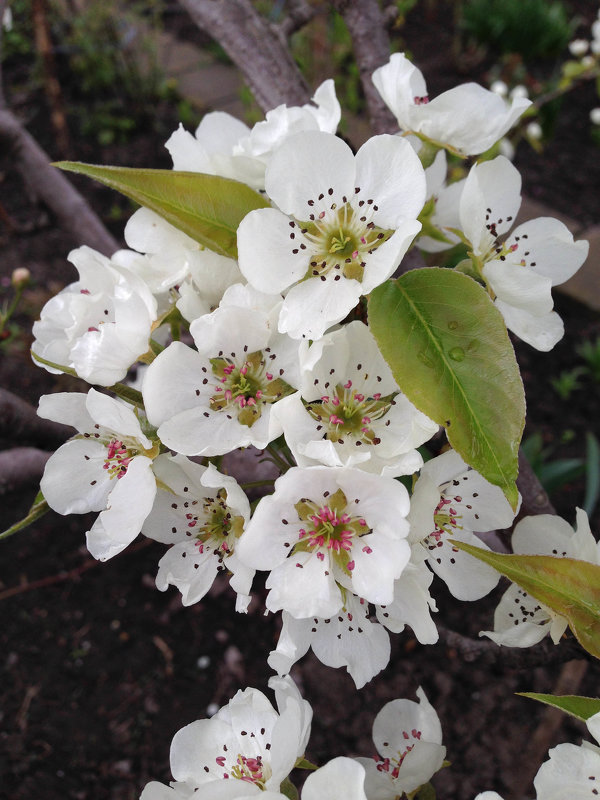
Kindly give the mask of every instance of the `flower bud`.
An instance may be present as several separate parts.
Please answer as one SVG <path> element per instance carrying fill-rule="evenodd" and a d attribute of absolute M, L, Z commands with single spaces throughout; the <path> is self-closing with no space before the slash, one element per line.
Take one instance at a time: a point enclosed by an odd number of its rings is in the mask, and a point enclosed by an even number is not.
<path fill-rule="evenodd" d="M 508 93 L 508 89 L 507 85 L 504 81 L 500 80 L 496 80 L 491 84 L 490 89 L 493 93 L 497 94 L 502 97 L 506 97 Z"/>
<path fill-rule="evenodd" d="M 528 124 L 526 130 L 528 137 L 535 140 L 540 140 L 543 134 L 542 129 L 539 123 L 534 121 Z"/>
<path fill-rule="evenodd" d="M 584 55 L 587 51 L 589 47 L 589 42 L 584 39 L 574 39 L 569 43 L 568 47 L 571 54 L 576 57 L 580 57 Z"/>
<path fill-rule="evenodd" d="M 595 107 L 597 108 L 593 108 L 590 112 L 590 119 L 594 125 L 600 125 L 600 107 Z"/>
<path fill-rule="evenodd" d="M 30 271 L 25 267 L 18 267 L 12 272 L 11 281 L 13 288 L 18 290 L 26 287 L 30 281 L 31 275 Z"/>

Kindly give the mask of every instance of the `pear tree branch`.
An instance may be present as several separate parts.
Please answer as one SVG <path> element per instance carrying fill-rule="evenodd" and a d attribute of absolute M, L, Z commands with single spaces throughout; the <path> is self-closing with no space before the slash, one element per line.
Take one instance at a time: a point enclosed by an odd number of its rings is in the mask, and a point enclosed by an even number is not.
<path fill-rule="evenodd" d="M 276 26 L 270 24 L 253 6 L 250 0 L 179 0 L 180 4 L 189 14 L 194 23 L 218 42 L 242 73 L 258 104 L 264 112 L 284 103 L 291 105 L 303 105 L 309 101 L 311 95 L 307 84 L 292 57 L 284 37 Z"/>

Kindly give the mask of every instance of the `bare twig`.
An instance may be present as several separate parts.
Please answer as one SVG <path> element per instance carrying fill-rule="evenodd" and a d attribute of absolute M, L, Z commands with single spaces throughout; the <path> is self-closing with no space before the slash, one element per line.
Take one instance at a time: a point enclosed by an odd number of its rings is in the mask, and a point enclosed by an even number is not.
<path fill-rule="evenodd" d="M 58 80 L 47 13 L 47 5 L 46 0 L 32 0 L 31 11 L 36 47 L 43 66 L 43 73 L 44 89 L 50 110 L 50 119 L 55 134 L 56 144 L 60 153 L 64 156 L 69 152 L 69 134 L 61 88 Z"/>
<path fill-rule="evenodd" d="M 11 392 L 0 388 L 0 438 L 21 443 L 29 442 L 51 448 L 55 448 L 64 442 L 74 432 L 70 427 L 38 417 L 36 409 L 31 405 Z"/>
<path fill-rule="evenodd" d="M 4 30 L 3 26 L 4 14 L 8 6 L 8 0 L 0 0 L 0 110 L 6 106 L 3 89 L 2 71 L 3 53 L 3 36 Z"/>
<path fill-rule="evenodd" d="M 92 558 L 88 558 L 81 565 L 68 571 L 61 572 L 35 581 L 30 582 L 26 580 L 18 585 L 11 587 L 0 592 L 0 601 L 19 594 L 71 580 L 75 580 L 86 571 L 104 563 Z M 129 555 L 150 546 L 152 540 L 146 538 L 132 545 L 120 556 Z"/>
<path fill-rule="evenodd" d="M 265 112 L 280 104 L 301 105 L 310 101 L 310 91 L 278 29 L 258 13 L 249 0 L 179 0 L 194 22 L 218 42 L 241 71 L 259 106 Z"/>
<path fill-rule="evenodd" d="M 38 484 L 42 476 L 46 462 L 52 454 L 32 447 L 19 447 L 0 452 L 0 497 L 8 493 L 30 486 Z"/>
<path fill-rule="evenodd" d="M 319 14 L 321 10 L 316 3 L 311 4 L 304 0 L 295 0 L 289 4 L 289 8 L 286 16 L 279 25 L 279 29 L 282 35 L 287 38 L 310 22 L 313 18 Z"/>
<path fill-rule="evenodd" d="M 491 640 L 487 639 L 473 639 L 446 628 L 438 623 L 437 626 L 441 641 L 448 647 L 457 651 L 466 662 L 477 662 L 481 665 L 498 665 L 504 668 L 520 670 L 578 659 L 586 660 L 592 658 L 579 645 L 573 637 L 564 638 L 559 645 L 554 645 L 548 637 L 541 641 L 538 645 L 528 648 L 501 647 Z"/>
<path fill-rule="evenodd" d="M 517 485 L 522 497 L 521 516 L 529 515 L 548 514 L 557 514 L 547 494 L 539 481 L 532 468 L 522 451 L 519 451 L 519 475 L 517 481 Z"/>
<path fill-rule="evenodd" d="M 343 17 L 352 39 L 354 53 L 367 103 L 371 127 L 375 133 L 392 133 L 398 130 L 397 122 L 377 91 L 372 81 L 372 72 L 387 62 L 390 56 L 390 43 L 384 16 L 377 0 L 332 0 L 333 6 Z"/>
<path fill-rule="evenodd" d="M 10 110 L 0 110 L 0 142 L 4 142 L 12 156 L 23 178 L 34 195 L 52 210 L 61 226 L 70 233 L 75 241 L 81 244 L 85 243 L 108 256 L 120 247 L 82 196 L 60 172 L 50 165 L 50 159 Z"/>

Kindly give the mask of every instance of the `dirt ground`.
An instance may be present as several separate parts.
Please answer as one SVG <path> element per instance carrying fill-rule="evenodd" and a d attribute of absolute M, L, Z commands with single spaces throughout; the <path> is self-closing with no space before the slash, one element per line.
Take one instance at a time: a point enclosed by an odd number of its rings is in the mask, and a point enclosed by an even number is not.
<path fill-rule="evenodd" d="M 49 514 L 28 530 L 0 543 L 0 662 L 3 666 L 0 711 L 0 797 L 12 800 L 134 800 L 149 779 L 169 781 L 168 751 L 172 736 L 180 727 L 206 714 L 209 704 L 224 705 L 239 687 L 267 688 L 266 656 L 278 637 L 278 616 L 264 617 L 264 590 L 259 586 L 248 616 L 234 615 L 231 591 L 220 581 L 203 601 L 184 610 L 177 590 L 159 593 L 153 579 L 164 546 L 142 540 L 106 564 L 96 563 L 86 551 L 83 534 L 91 519 Z M 470 661 L 446 643 L 424 647 L 408 632 L 392 638 L 392 658 L 388 668 L 359 692 L 345 672 L 326 668 L 308 654 L 292 673 L 316 712 L 307 757 L 320 764 L 337 755 L 372 755 L 371 731 L 372 718 L 386 701 L 399 697 L 412 697 L 420 684 L 440 715 L 450 763 L 435 779 L 439 800 L 472 800 L 479 790 L 494 789 L 510 800 L 532 797 L 524 757 L 544 717 L 542 708 L 514 694 L 519 691 L 551 692 L 568 680 L 564 666 L 539 656 L 517 668 L 500 657 L 495 663 Z M 25 333 L 0 354 L 0 384 L 36 404 L 40 394 L 79 388 L 79 383 L 50 376 L 30 363 L 28 329 L 49 296 L 76 276 L 64 257 L 74 243 L 56 227 L 46 211 L 30 203 L 10 160 L 0 152 L 0 199 L 15 225 L 12 231 L 0 223 L 0 278 L 23 264 L 31 269 L 36 283 L 27 294 L 20 321 Z M 516 343 L 528 397 L 527 436 L 539 431 L 556 458 L 582 457 L 586 430 L 600 436 L 597 383 L 587 376 L 567 401 L 560 401 L 549 380 L 577 363 L 576 345 L 600 337 L 600 317 L 595 313 L 557 294 L 557 308 L 565 320 L 566 338 L 548 355 Z M 528 194 L 587 224 L 600 223 L 600 152 L 588 135 L 588 111 L 595 101 L 588 90 L 567 98 L 553 140 L 540 157 L 525 149 L 516 156 Z M 440 17 L 410 16 L 404 32 L 434 94 L 469 77 L 458 72 L 450 56 L 451 38 Z M 103 149 L 79 140 L 73 158 L 98 162 L 169 167 L 155 134 L 141 131 L 127 147 Z M 439 624 L 472 638 L 489 626 L 501 589 L 467 610 L 434 582 Z M 127 203 L 84 181 L 75 181 L 120 235 L 124 219 L 116 219 L 115 202 L 127 214 Z M 24 515 L 36 490 L 0 497 L 1 529 Z M 559 512 L 572 521 L 575 504 L 583 502 L 583 479 L 566 486 L 552 498 Z M 52 151 L 43 99 L 32 98 L 27 119 L 31 131 Z M 548 735 L 548 746 L 567 740 L 578 742 L 585 732 L 580 724 L 567 720 Z M 590 661 L 576 693 L 599 695 L 600 670 Z"/>

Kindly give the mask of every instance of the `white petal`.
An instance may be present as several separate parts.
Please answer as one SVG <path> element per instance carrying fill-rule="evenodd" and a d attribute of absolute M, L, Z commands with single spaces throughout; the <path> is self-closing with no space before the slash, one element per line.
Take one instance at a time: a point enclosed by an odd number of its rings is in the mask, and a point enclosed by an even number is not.
<path fill-rule="evenodd" d="M 300 618 L 317 616 L 327 618 L 338 612 L 343 603 L 341 593 L 337 585 L 328 559 L 320 560 L 315 553 L 300 552 L 291 556 L 282 564 L 272 570 L 265 584 L 270 591 L 265 604 L 270 611 L 286 610 L 293 616 Z"/>
<path fill-rule="evenodd" d="M 479 635 L 485 635 L 499 645 L 514 647 L 528 647 L 538 643 L 549 633 L 551 620 L 548 610 L 539 604 L 537 600 L 514 583 L 507 590 L 500 600 L 494 615 L 494 631 L 482 631 Z"/>
<path fill-rule="evenodd" d="M 331 276 L 325 280 L 311 278 L 296 285 L 288 292 L 281 310 L 279 322 L 279 331 L 297 339 L 304 338 L 319 339 L 329 327 L 343 319 L 358 302 L 362 292 L 361 285 L 357 280 L 342 278 L 337 282 Z"/>
<path fill-rule="evenodd" d="M 514 230 L 507 241 L 507 245 L 518 245 L 512 257 L 518 260 L 521 255 L 526 259 L 528 265 L 537 272 L 550 278 L 553 286 L 560 284 L 572 277 L 586 259 L 589 251 L 589 242 L 582 240 L 575 242 L 568 228 L 559 220 L 547 217 L 542 217 L 524 223 Z M 529 253 L 525 258 L 524 252 Z"/>
<path fill-rule="evenodd" d="M 93 556 L 103 561 L 108 559 L 120 552 L 137 537 L 146 517 L 151 511 L 156 491 L 156 483 L 151 467 L 151 460 L 142 456 L 137 456 L 131 461 L 123 478 L 117 481 L 109 496 L 107 509 L 101 512 L 91 529 L 86 535 L 88 549 Z"/>
<path fill-rule="evenodd" d="M 103 510 L 106 506 L 106 499 L 113 486 L 107 471 L 103 469 L 107 451 L 105 446 L 98 442 L 85 439 L 75 439 L 64 444 L 50 457 L 45 466 L 44 473 L 40 483 L 41 490 L 50 507 L 60 514 L 84 513 Z"/>
<path fill-rule="evenodd" d="M 291 136 L 273 155 L 265 173 L 265 185 L 267 194 L 284 213 L 292 215 L 300 220 L 306 220 L 310 213 L 318 213 L 333 204 L 342 205 L 344 196 L 349 198 L 353 195 L 355 186 L 355 161 L 351 149 L 339 137 L 320 131 L 308 131 Z"/>
<path fill-rule="evenodd" d="M 550 278 L 536 272 L 530 268 L 506 261 L 501 261 L 496 259 L 485 264 L 483 271 L 483 275 L 490 285 L 498 299 L 504 303 L 515 307 L 535 316 L 541 316 L 550 312 L 553 307 L 551 288 L 552 284 Z"/>
<path fill-rule="evenodd" d="M 292 284 L 300 280 L 307 272 L 309 259 L 304 250 L 298 248 L 301 235 L 296 227 L 297 238 L 290 240 L 289 218 L 277 209 L 257 209 L 247 214 L 239 225 L 237 234 L 239 267 L 246 280 L 259 291 L 272 294 L 282 291 Z"/>
<path fill-rule="evenodd" d="M 356 185 L 361 189 L 359 197 L 373 199 L 378 207 L 372 218 L 375 224 L 383 228 L 397 228 L 402 221 L 416 218 L 422 209 L 426 198 L 426 182 L 424 170 L 416 153 L 407 141 L 397 136 L 381 135 L 370 138 L 359 150 L 356 156 Z"/>
<path fill-rule="evenodd" d="M 365 771 L 363 766 L 353 758 L 339 757 L 330 761 L 325 765 L 309 775 L 305 782 L 302 792 L 302 800 L 367 800 L 364 788 L 364 779 Z"/>
<path fill-rule="evenodd" d="M 494 302 L 503 317 L 507 328 L 515 333 L 522 340 L 538 350 L 548 352 L 561 340 L 564 334 L 564 325 L 559 315 L 554 310 L 541 316 L 536 316 L 523 309 L 519 309 L 498 299 Z"/>

